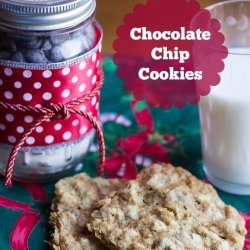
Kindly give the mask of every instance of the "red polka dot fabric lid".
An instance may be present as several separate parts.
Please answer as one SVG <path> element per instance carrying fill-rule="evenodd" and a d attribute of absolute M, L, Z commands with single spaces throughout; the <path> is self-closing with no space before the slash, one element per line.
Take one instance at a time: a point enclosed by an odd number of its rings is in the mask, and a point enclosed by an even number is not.
<path fill-rule="evenodd" d="M 54 64 L 49 64 L 45 67 L 32 69 L 32 65 L 25 64 L 22 66 L 0 61 L 0 102 L 26 105 L 36 107 L 41 107 L 53 103 L 60 103 L 65 104 L 75 99 L 82 97 L 94 89 L 99 79 L 98 72 L 100 65 L 100 58 L 102 35 L 102 30 L 98 26 L 96 29 L 98 37 L 95 48 L 93 50 L 79 58 L 64 63 Z M 26 140 L 24 146 L 45 146 L 71 142 L 81 138 L 91 131 L 92 127 L 88 120 L 78 115 L 70 115 L 66 120 L 61 119 L 49 121 L 37 127 L 33 133 Z M 2 111 L 0 118 L 0 143 L 12 145 L 16 143 L 22 135 L 30 126 L 32 122 L 38 119 L 37 115 L 32 113 L 28 115 L 17 112 Z M 99 113 L 99 108 L 100 94 L 97 94 L 88 101 L 75 107 L 90 113 L 96 118 Z"/>

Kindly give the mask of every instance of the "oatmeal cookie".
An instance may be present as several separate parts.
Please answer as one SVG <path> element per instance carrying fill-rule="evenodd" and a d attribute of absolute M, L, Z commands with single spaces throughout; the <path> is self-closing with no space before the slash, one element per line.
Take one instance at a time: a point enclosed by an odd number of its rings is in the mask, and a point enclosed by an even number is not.
<path fill-rule="evenodd" d="M 170 250 L 239 250 L 243 248 L 246 231 L 243 218 L 239 214 L 233 207 L 225 205 L 220 199 L 212 186 L 198 179 L 182 168 L 176 167 L 169 165 L 155 165 L 145 169 L 141 172 L 136 180 L 130 182 L 122 189 L 99 202 L 99 208 L 94 211 L 91 216 L 91 221 L 88 225 L 89 230 L 105 244 L 112 249 L 134 249 L 138 250 L 157 249 L 161 250 L 165 249 Z"/>
<path fill-rule="evenodd" d="M 85 174 L 80 174 L 73 177 L 66 178 L 61 180 L 56 184 L 55 195 L 51 210 L 52 210 L 50 217 L 50 223 L 53 228 L 53 232 L 50 243 L 53 249 L 58 250 L 103 250 L 107 249 L 93 234 L 88 231 L 86 226 L 90 219 L 91 214 L 95 207 L 97 201 L 104 198 L 111 192 L 116 190 L 123 185 L 124 182 L 119 180 L 108 180 L 100 178 L 92 178 Z"/>

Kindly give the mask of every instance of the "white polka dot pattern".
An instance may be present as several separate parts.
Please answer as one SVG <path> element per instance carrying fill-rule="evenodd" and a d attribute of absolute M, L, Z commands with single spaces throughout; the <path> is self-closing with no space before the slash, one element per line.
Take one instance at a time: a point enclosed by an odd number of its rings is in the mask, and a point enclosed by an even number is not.
<path fill-rule="evenodd" d="M 81 105 L 80 108 L 80 110 L 84 111 L 88 110 L 87 109 L 86 105 Z"/>
<path fill-rule="evenodd" d="M 13 136 L 8 136 L 8 141 L 11 143 L 15 143 L 16 142 L 16 138 Z"/>
<path fill-rule="evenodd" d="M 23 73 L 24 78 L 31 78 L 32 76 L 32 72 L 29 70 L 24 70 Z"/>
<path fill-rule="evenodd" d="M 17 129 L 18 134 L 19 133 L 23 133 L 24 132 L 24 128 L 22 126 L 18 126 Z"/>
<path fill-rule="evenodd" d="M 28 115 L 27 117 L 26 115 L 24 119 L 26 123 L 32 123 L 33 121 L 33 117 Z"/>
<path fill-rule="evenodd" d="M 72 79 L 72 83 L 77 83 L 78 79 L 79 79 L 78 76 L 74 76 Z"/>
<path fill-rule="evenodd" d="M 80 70 L 84 70 L 86 66 L 86 62 L 84 61 L 80 63 L 79 68 Z"/>
<path fill-rule="evenodd" d="M 42 126 L 38 126 L 36 129 L 37 134 L 38 133 L 42 133 L 43 131 L 43 127 Z"/>
<path fill-rule="evenodd" d="M 16 89 L 20 89 L 22 87 L 22 83 L 18 81 L 17 80 L 14 84 L 14 85 Z"/>
<path fill-rule="evenodd" d="M 46 78 L 50 78 L 52 76 L 52 72 L 49 70 L 45 70 L 43 73 L 43 77 Z"/>
<path fill-rule="evenodd" d="M 52 144 L 54 140 L 54 137 L 51 135 L 49 135 L 45 137 L 45 142 L 48 144 Z"/>
<path fill-rule="evenodd" d="M 67 67 L 63 69 L 62 72 L 63 75 L 68 75 L 70 73 L 70 69 L 71 68 Z"/>
<path fill-rule="evenodd" d="M 7 76 L 11 76 L 13 73 L 12 69 L 8 68 L 5 68 L 4 70 L 4 74 Z"/>
<path fill-rule="evenodd" d="M 13 96 L 12 92 L 8 91 L 4 92 L 4 94 L 5 98 L 9 100 L 13 98 Z"/>
<path fill-rule="evenodd" d="M 97 97 L 95 96 L 94 96 L 91 101 L 91 105 L 94 106 L 95 105 L 97 101 Z"/>
<path fill-rule="evenodd" d="M 63 136 L 64 141 L 65 140 L 69 140 L 71 138 L 72 134 L 70 131 L 68 131 L 64 133 Z"/>
<path fill-rule="evenodd" d="M 40 108 L 51 103 L 66 103 L 84 96 L 94 88 L 98 80 L 98 67 L 100 63 L 100 53 L 98 49 L 82 61 L 76 64 L 57 69 L 37 70 L 5 67 L 0 64 L 0 102 L 19 104 Z M 72 115 L 65 120 L 59 119 L 50 119 L 36 128 L 34 130 L 25 141 L 24 146 L 43 146 L 63 143 L 75 140 L 86 135 L 92 128 L 91 124 L 83 117 L 79 115 Z M 37 121 L 40 117 L 34 112 L 24 114 L 16 112 L 6 111 L 0 115 L 0 143 L 15 144 L 27 130 L 33 122 Z M 91 114 L 96 118 L 99 113 L 99 97 L 98 95 L 76 107 L 82 111 Z"/>
<path fill-rule="evenodd" d="M 98 112 L 99 109 L 99 102 L 97 102 L 95 107 Z"/>
<path fill-rule="evenodd" d="M 62 93 L 62 97 L 65 98 L 69 97 L 70 93 L 70 90 L 69 89 L 65 89 Z"/>
<path fill-rule="evenodd" d="M 92 84 L 95 84 L 97 80 L 97 76 L 95 74 L 92 79 Z"/>
<path fill-rule="evenodd" d="M 92 62 L 95 62 L 97 58 L 97 56 L 95 52 L 92 57 Z"/>
<path fill-rule="evenodd" d="M 0 124 L 0 130 L 4 131 L 6 128 L 7 127 L 3 124 Z"/>
<path fill-rule="evenodd" d="M 90 77 L 91 76 L 93 72 L 92 69 L 89 69 L 87 72 L 87 76 Z"/>
<path fill-rule="evenodd" d="M 26 93 L 23 95 L 23 99 L 26 101 L 31 101 L 32 99 L 32 94 L 28 93 Z"/>
<path fill-rule="evenodd" d="M 75 119 L 72 123 L 73 126 L 78 126 L 80 122 L 79 119 Z"/>
<path fill-rule="evenodd" d="M 42 86 L 43 85 L 39 82 L 35 82 L 34 85 L 35 90 L 36 89 L 40 89 Z"/>
<path fill-rule="evenodd" d="M 57 80 L 58 81 L 55 81 L 53 85 L 54 85 L 55 88 L 57 88 L 61 86 L 61 82 Z"/>
<path fill-rule="evenodd" d="M 80 134 L 85 134 L 87 130 L 87 127 L 86 126 L 82 126 L 80 129 Z"/>
<path fill-rule="evenodd" d="M 14 116 L 11 114 L 6 114 L 6 116 L 5 117 L 8 122 L 13 122 L 14 120 Z"/>
<path fill-rule="evenodd" d="M 80 85 L 78 90 L 81 92 L 82 92 L 86 89 L 87 85 L 84 83 Z"/>
<path fill-rule="evenodd" d="M 50 100 L 52 98 L 52 94 L 49 92 L 45 92 L 43 95 L 43 99 L 46 100 Z"/>
<path fill-rule="evenodd" d="M 29 145 L 33 145 L 35 142 L 35 138 L 31 136 L 30 136 L 26 139 L 26 143 Z"/>
<path fill-rule="evenodd" d="M 57 131 L 61 130 L 62 126 L 62 124 L 58 123 L 56 125 L 55 123 L 54 129 Z"/>

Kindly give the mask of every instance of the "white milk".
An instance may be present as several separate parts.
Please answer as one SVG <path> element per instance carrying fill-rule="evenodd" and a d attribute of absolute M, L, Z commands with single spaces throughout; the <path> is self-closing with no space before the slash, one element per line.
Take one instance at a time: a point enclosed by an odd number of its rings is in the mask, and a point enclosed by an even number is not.
<path fill-rule="evenodd" d="M 225 61 L 225 69 L 221 74 L 221 81 L 218 86 L 212 87 L 212 91 L 207 97 L 203 97 L 200 103 L 200 113 L 202 130 L 203 157 L 208 179 L 220 188 L 233 193 L 250 194 L 250 49 L 235 49 L 230 51 L 230 53 L 241 53 L 239 54 L 230 54 Z"/>

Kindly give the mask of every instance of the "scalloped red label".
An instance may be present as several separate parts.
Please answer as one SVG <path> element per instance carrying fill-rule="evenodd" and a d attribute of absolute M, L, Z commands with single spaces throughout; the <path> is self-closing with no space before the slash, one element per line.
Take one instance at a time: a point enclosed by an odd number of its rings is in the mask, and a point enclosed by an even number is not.
<path fill-rule="evenodd" d="M 117 29 L 117 38 L 113 45 L 116 52 L 114 56 L 114 60 L 118 67 L 117 72 L 118 76 L 124 81 L 125 88 L 133 94 L 136 99 L 141 100 L 145 99 L 150 105 L 168 109 L 174 106 L 179 107 L 183 107 L 186 103 L 195 104 L 199 102 L 201 96 L 209 95 L 210 87 L 219 84 L 220 80 L 220 73 L 224 68 L 224 64 L 223 60 L 228 56 L 228 49 L 223 45 L 224 37 L 220 30 L 220 22 L 212 18 L 209 11 L 202 9 L 197 1 L 175 0 L 176 1 L 156 0 L 148 0 L 146 4 L 139 4 L 135 6 L 133 13 L 128 14 L 124 19 L 124 24 Z"/>

